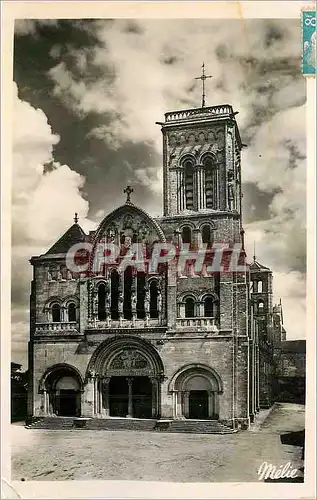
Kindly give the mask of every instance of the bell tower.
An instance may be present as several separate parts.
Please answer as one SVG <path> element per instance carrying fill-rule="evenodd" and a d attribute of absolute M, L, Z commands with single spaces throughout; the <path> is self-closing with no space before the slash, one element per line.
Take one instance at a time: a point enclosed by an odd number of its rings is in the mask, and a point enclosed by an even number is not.
<path fill-rule="evenodd" d="M 205 74 L 203 65 L 202 75 L 196 79 L 202 80 L 202 100 L 201 107 L 187 110 L 170 112 L 165 114 L 165 122 L 156 122 L 162 126 L 163 140 L 164 216 L 187 215 L 203 213 L 228 212 L 234 212 L 241 215 L 241 172 L 240 168 L 242 143 L 235 118 L 236 114 L 231 105 L 205 106 L 205 79 L 212 77 Z"/>
<path fill-rule="evenodd" d="M 183 215 L 197 213 L 232 211 L 241 213 L 241 173 L 240 169 L 242 144 L 233 109 L 231 105 L 222 105 L 165 113 L 165 123 L 158 123 L 162 126 L 163 140 L 164 216 Z"/>

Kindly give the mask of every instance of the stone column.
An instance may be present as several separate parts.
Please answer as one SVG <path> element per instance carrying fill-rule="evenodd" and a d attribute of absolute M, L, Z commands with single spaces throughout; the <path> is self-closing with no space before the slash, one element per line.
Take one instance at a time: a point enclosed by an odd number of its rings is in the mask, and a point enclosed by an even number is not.
<path fill-rule="evenodd" d="M 183 414 L 182 407 L 182 399 L 183 395 L 181 391 L 177 391 L 175 395 L 176 395 L 176 418 L 182 418 Z"/>
<path fill-rule="evenodd" d="M 216 414 L 215 408 L 214 391 L 208 391 L 208 417 L 210 418 L 214 418 L 215 412 Z"/>
<path fill-rule="evenodd" d="M 133 378 L 131 377 L 127 377 L 128 385 L 128 413 L 127 417 L 130 418 L 134 417 L 133 416 L 133 397 L 132 388 Z"/>
<path fill-rule="evenodd" d="M 189 416 L 189 399 L 190 391 L 184 391 L 183 394 L 183 414 L 185 418 L 188 418 Z"/>
<path fill-rule="evenodd" d="M 82 406 L 83 416 L 87 416 L 91 417 L 94 416 L 95 410 L 94 412 L 95 406 L 95 391 L 94 389 L 95 373 L 93 372 L 92 371 L 85 386 L 84 394 L 84 398 Z"/>
<path fill-rule="evenodd" d="M 48 397 L 47 390 L 44 390 L 43 395 L 43 400 L 44 398 L 43 405 L 43 412 L 45 416 L 48 415 Z"/>
<path fill-rule="evenodd" d="M 110 377 L 104 377 L 102 381 L 102 395 L 103 393 L 102 402 L 103 405 L 102 410 L 102 414 L 107 417 L 108 417 L 110 413 L 109 400 L 109 389 Z"/>
<path fill-rule="evenodd" d="M 150 377 L 150 379 L 152 383 L 152 417 L 156 418 L 157 416 L 158 418 L 159 405 L 158 396 L 159 390 L 158 392 L 159 383 L 158 379 L 155 377 Z"/>

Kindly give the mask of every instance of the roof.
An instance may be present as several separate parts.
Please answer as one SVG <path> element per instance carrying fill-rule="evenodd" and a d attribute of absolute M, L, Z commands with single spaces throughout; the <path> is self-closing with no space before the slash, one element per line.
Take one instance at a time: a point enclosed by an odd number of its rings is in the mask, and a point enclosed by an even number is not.
<path fill-rule="evenodd" d="M 259 262 L 254 259 L 252 263 L 250 265 L 250 270 L 253 271 L 264 271 L 271 272 L 271 269 L 259 263 Z"/>
<path fill-rule="evenodd" d="M 86 241 L 87 237 L 83 230 L 78 223 L 74 223 L 61 237 L 44 255 L 55 254 L 66 254 L 68 251 L 74 244 Z"/>
<path fill-rule="evenodd" d="M 290 341 L 282 341 L 281 344 L 281 350 L 284 352 L 302 353 L 306 353 L 306 340 L 294 340 Z"/>

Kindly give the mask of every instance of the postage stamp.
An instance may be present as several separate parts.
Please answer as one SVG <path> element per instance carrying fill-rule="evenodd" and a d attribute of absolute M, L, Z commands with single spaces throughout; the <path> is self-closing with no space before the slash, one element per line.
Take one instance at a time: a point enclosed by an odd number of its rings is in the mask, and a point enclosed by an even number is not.
<path fill-rule="evenodd" d="M 302 10 L 302 71 L 304 76 L 316 76 L 316 10 L 310 9 L 312 10 Z"/>

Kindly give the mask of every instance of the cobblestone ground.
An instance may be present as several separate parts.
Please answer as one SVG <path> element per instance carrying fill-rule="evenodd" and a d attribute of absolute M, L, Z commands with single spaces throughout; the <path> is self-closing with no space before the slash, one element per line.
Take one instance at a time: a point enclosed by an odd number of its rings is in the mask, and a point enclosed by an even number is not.
<path fill-rule="evenodd" d="M 279 466 L 289 461 L 296 469 L 302 466 L 300 448 L 281 444 L 280 434 L 304 429 L 304 406 L 291 404 L 279 404 L 270 412 L 262 412 L 258 421 L 251 430 L 229 435 L 205 435 L 118 431 L 88 431 L 82 430 L 62 431 L 26 429 L 20 424 L 12 424 L 12 480 L 19 480 L 86 480 L 96 479 L 107 480 L 132 480 L 194 482 L 223 482 L 258 481 L 257 470 L 264 461 Z"/>

